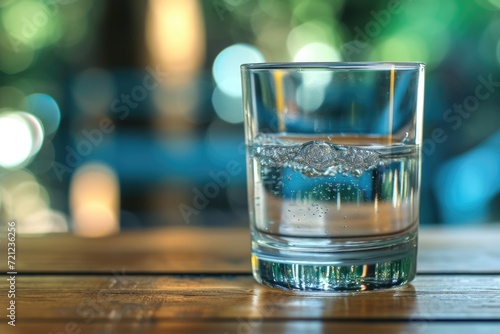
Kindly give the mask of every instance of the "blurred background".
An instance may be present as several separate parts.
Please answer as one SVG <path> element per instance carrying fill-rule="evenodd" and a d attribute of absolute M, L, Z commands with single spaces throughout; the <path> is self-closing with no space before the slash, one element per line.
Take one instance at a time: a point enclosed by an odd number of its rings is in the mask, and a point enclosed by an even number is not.
<path fill-rule="evenodd" d="M 296 0 L 0 0 L 0 209 L 2 224 L 11 218 L 17 221 L 19 233 L 71 232 L 90 237 L 107 235 L 120 231 L 173 225 L 210 226 L 245 226 L 247 222 L 246 176 L 239 67 L 241 63 L 271 61 L 420 61 L 427 62 L 421 213 L 421 224 L 468 224 L 500 222 L 500 0 L 392 0 L 388 1 Z"/>

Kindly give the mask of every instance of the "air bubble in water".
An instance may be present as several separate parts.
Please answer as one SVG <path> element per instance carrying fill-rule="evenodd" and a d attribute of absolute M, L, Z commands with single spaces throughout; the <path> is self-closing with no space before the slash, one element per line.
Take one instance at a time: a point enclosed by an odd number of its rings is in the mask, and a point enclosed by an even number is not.
<path fill-rule="evenodd" d="M 363 171 L 359 169 L 354 169 L 352 172 L 352 174 L 356 177 L 360 177 L 363 173 Z"/>

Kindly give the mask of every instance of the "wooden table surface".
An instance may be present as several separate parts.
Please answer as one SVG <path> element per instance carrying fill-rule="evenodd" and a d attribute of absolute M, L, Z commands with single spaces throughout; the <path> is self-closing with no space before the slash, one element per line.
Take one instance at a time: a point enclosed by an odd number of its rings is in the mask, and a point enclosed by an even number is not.
<path fill-rule="evenodd" d="M 250 243 L 248 229 L 222 229 L 178 228 L 125 233 L 106 238 L 88 239 L 63 234 L 38 237 L 18 236 L 16 260 L 16 327 L 7 325 L 7 281 L 2 278 L 0 301 L 1 318 L 0 333 L 203 333 L 468 333 L 500 333 L 500 227 L 491 225 L 464 229 L 421 228 L 417 278 L 409 285 L 397 289 L 342 293 L 303 293 L 277 290 L 260 285 L 252 279 L 249 259 Z M 6 261 L 1 259 L 0 270 L 3 274 L 8 271 Z M 1 254 L 6 254 L 6 239 L 0 240 Z"/>

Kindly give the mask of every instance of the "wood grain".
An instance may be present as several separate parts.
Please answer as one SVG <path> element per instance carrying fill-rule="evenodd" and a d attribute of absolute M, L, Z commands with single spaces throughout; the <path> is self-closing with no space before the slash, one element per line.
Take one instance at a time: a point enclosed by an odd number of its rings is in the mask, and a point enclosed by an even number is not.
<path fill-rule="evenodd" d="M 32 237 L 20 236 L 17 242 L 17 268 L 19 272 L 62 273 L 88 272 L 93 273 L 111 273 L 111 271 L 126 268 L 128 272 L 161 273 L 250 273 L 250 237 L 248 229 L 171 228 L 163 230 L 151 230 L 129 233 L 123 233 L 103 238 L 84 238 L 69 234 L 56 234 Z M 6 263 L 0 261 L 0 271 L 6 271 Z M 2 242 L 0 246 L 4 247 L 6 243 Z"/>
<path fill-rule="evenodd" d="M 495 225 L 482 225 L 473 227 L 435 228 L 423 227 L 420 231 L 419 236 L 420 240 L 419 245 L 418 273 L 448 273 L 452 274 L 463 273 L 493 273 L 500 274 L 500 224 Z"/>
<path fill-rule="evenodd" d="M 205 277 L 168 275 L 164 276 L 135 276 L 124 273 L 110 276 L 17 276 L 16 304 L 19 323 L 56 319 L 60 322 L 74 321 L 85 322 L 104 321 L 113 322 L 117 321 L 202 320 L 274 319 L 289 320 L 346 320 L 437 321 L 463 320 L 500 321 L 500 277 L 496 275 L 474 275 L 466 276 L 434 275 L 420 276 L 410 285 L 401 288 L 357 293 L 300 293 L 268 288 L 255 282 L 252 277 L 246 275 Z M 1 295 L 0 305 L 6 305 L 6 296 Z"/>
<path fill-rule="evenodd" d="M 401 288 L 357 293 L 301 293 L 272 289 L 258 284 L 251 278 L 249 260 L 250 248 L 249 231 L 245 229 L 220 229 L 176 228 L 122 234 L 100 239 L 87 239 L 69 235 L 49 235 L 41 237 L 18 236 L 16 252 L 16 328 L 1 323 L 0 333 L 165 333 L 306 333 L 310 332 L 367 333 L 500 333 L 500 248 L 498 244 L 500 227 L 493 226 L 474 229 L 455 229 L 421 228 L 418 274 L 412 284 Z M 0 308 L 8 304 L 7 297 L 4 292 L 0 297 Z M 0 271 L 6 272 L 6 261 L 0 261 Z M 0 239 L 0 248 L 4 254 L 5 241 Z M 5 280 L 0 287 L 4 291 Z"/>
<path fill-rule="evenodd" d="M 120 234 L 106 238 L 88 239 L 66 234 L 34 237 L 22 236 L 18 237 L 17 256 L 17 268 L 19 272 L 55 273 L 107 273 L 124 268 L 130 273 L 250 273 L 250 239 L 248 229 L 206 229 L 184 227 Z M 500 233 L 500 226 L 484 226 L 479 228 L 448 229 L 423 227 L 420 231 L 420 240 L 418 270 L 419 274 L 462 273 L 500 273 L 500 248 L 498 244 Z M 0 245 L 3 255 L 7 243 L 0 239 Z M 6 271 L 6 262 L 0 261 L 0 271 Z"/>

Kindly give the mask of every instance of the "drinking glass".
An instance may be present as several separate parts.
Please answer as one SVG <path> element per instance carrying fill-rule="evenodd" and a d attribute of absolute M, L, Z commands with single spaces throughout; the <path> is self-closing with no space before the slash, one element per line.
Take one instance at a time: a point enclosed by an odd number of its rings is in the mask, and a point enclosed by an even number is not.
<path fill-rule="evenodd" d="M 366 290 L 393 287 L 409 283 L 416 274 L 417 240 L 419 217 L 419 196 L 424 84 L 424 63 L 403 62 L 340 62 L 336 63 L 273 63 L 245 64 L 241 66 L 247 152 L 249 205 L 252 243 L 252 264 L 254 279 L 263 284 L 284 289 L 315 291 Z"/>

